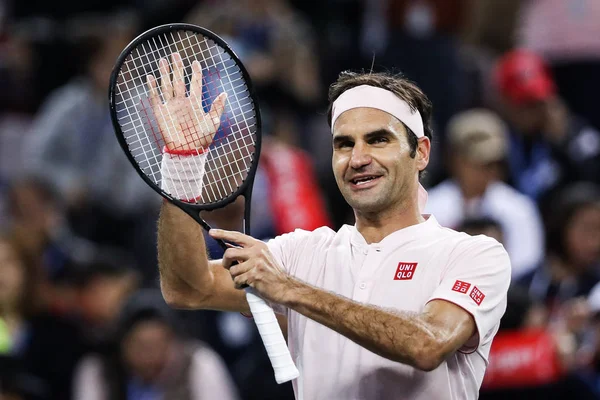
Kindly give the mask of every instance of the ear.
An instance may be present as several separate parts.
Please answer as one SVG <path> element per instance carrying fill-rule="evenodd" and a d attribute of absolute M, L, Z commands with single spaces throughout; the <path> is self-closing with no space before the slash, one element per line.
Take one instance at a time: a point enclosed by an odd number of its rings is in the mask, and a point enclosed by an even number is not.
<path fill-rule="evenodd" d="M 427 166 L 429 162 L 430 153 L 431 147 L 431 140 L 427 137 L 423 137 L 418 139 L 418 144 L 416 154 L 416 162 L 418 171 L 423 171 Z"/>

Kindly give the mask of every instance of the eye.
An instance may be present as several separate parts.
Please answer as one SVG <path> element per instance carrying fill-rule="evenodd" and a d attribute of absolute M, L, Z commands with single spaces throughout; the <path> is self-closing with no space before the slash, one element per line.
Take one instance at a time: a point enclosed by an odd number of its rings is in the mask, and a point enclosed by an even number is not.
<path fill-rule="evenodd" d="M 343 140 L 345 141 L 340 141 L 335 143 L 335 148 L 337 149 L 352 148 L 354 144 L 353 142 L 348 140 Z"/>
<path fill-rule="evenodd" d="M 389 141 L 389 139 L 387 137 L 383 136 L 378 136 L 369 140 L 369 143 L 372 144 L 377 144 L 388 143 Z"/>

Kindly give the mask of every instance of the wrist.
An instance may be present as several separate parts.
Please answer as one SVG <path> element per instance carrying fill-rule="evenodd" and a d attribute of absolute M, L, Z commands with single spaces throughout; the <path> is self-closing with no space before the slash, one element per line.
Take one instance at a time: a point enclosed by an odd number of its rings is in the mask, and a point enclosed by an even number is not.
<path fill-rule="evenodd" d="M 167 146 L 166 145 L 163 149 L 163 153 L 180 156 L 197 156 L 202 154 L 206 152 L 207 150 L 208 149 L 200 148 L 184 148 L 180 146 L 179 147 L 171 148 Z"/>

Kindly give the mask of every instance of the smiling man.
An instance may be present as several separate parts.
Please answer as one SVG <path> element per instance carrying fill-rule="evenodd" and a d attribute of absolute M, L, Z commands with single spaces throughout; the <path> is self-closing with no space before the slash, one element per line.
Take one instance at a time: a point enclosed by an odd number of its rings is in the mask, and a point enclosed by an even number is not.
<path fill-rule="evenodd" d="M 345 72 L 330 88 L 329 120 L 333 136 L 332 166 L 340 191 L 354 211 L 356 222 L 354 226 L 345 225 L 336 232 L 325 227 L 310 232 L 298 230 L 265 243 L 236 232 L 210 230 L 211 235 L 240 245 L 226 251 L 222 260 L 208 261 L 200 227 L 179 209 L 164 202 L 159 225 L 159 254 L 163 295 L 172 306 L 187 308 L 205 308 L 249 312 L 244 292 L 236 289 L 245 284 L 252 286 L 281 313 L 287 317 L 289 347 L 301 373 L 294 386 L 297 399 L 409 399 L 413 400 L 448 399 L 476 399 L 484 374 L 491 343 L 506 307 L 506 295 L 510 280 L 510 263 L 504 248 L 495 240 L 482 236 L 473 237 L 440 227 L 433 216 L 421 215 L 427 195 L 419 183 L 419 174 L 427 167 L 431 146 L 431 103 L 416 85 L 400 76 L 373 73 L 363 74 Z"/>

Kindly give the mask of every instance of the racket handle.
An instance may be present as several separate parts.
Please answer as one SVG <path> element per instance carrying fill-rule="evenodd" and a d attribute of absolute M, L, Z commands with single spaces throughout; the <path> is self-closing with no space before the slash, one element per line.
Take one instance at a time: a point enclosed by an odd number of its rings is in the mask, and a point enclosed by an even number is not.
<path fill-rule="evenodd" d="M 276 382 L 280 384 L 299 377 L 299 372 L 294 363 L 273 310 L 265 301 L 256 294 L 252 288 L 246 288 L 246 297 L 259 332 L 274 370 Z"/>

